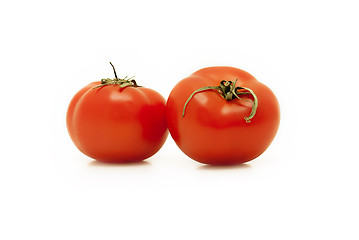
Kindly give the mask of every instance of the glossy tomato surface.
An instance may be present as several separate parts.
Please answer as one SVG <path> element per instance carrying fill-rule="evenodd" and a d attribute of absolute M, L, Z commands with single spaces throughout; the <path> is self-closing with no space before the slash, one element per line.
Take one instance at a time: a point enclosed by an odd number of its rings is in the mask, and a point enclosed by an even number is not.
<path fill-rule="evenodd" d="M 77 93 L 73 98 L 70 103 L 67 114 L 67 127 L 70 136 L 77 148 L 86 155 L 99 161 L 113 163 L 134 162 L 143 160 L 148 158 L 155 154 L 162 146 L 167 138 L 168 132 L 165 117 L 165 100 L 160 94 L 153 90 L 143 87 L 136 87 L 130 86 L 121 88 L 117 85 L 108 85 L 96 88 L 102 82 L 94 82 L 86 86 Z"/>
<path fill-rule="evenodd" d="M 174 87 L 169 96 L 166 108 L 166 114 L 168 127 L 171 135 L 180 149 L 189 157 L 201 163 L 217 165 L 240 164 L 251 160 L 257 157 L 265 151 L 271 143 L 277 132 L 280 120 L 280 111 L 277 99 L 271 90 L 248 73 L 240 69 L 231 67 L 209 67 L 200 70 L 182 80 Z M 251 114 L 254 98 L 251 94 L 241 95 L 241 99 L 226 100 L 221 96 L 217 90 L 211 89 L 194 94 L 186 107 L 185 114 L 183 117 L 183 108 L 190 95 L 196 90 L 208 86 L 219 86 L 221 81 L 236 81 L 237 78 L 236 86 L 245 87 L 251 89 L 257 97 L 258 105 L 256 112 L 252 119 L 248 123 L 244 118 Z"/>

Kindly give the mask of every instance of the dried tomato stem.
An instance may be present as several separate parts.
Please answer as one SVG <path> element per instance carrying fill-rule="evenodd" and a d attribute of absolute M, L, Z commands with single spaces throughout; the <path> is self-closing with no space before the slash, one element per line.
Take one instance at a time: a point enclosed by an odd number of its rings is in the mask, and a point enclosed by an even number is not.
<path fill-rule="evenodd" d="M 116 71 L 114 65 L 110 62 L 111 65 L 113 69 L 114 73 L 116 79 L 118 79 Z"/>
<path fill-rule="evenodd" d="M 243 101 L 251 102 L 253 103 L 250 115 L 245 117 L 244 118 L 247 123 L 251 122 L 250 120 L 255 116 L 258 106 L 258 99 L 255 93 L 250 88 L 244 87 L 235 87 L 236 83 L 238 79 L 236 79 L 234 83 L 232 81 L 228 81 L 224 80 L 220 82 L 220 86 L 208 86 L 200 88 L 194 91 L 189 97 L 185 103 L 183 108 L 182 117 L 184 117 L 187 106 L 192 98 L 193 98 L 195 94 L 208 90 L 212 89 L 214 90 L 218 90 L 218 91 L 223 98 L 228 101 L 232 100 L 236 98 Z M 237 95 L 243 95 L 245 94 L 251 94 L 253 97 L 254 101 L 244 100 Z M 236 92 L 239 90 L 245 90 L 249 92 Z"/>
<path fill-rule="evenodd" d="M 126 76 L 125 78 L 121 79 L 117 77 L 117 74 L 114 65 L 110 62 L 111 65 L 113 69 L 115 77 L 115 79 L 105 78 L 107 79 L 101 79 L 101 84 L 93 88 L 100 88 L 109 85 L 117 85 L 121 88 L 124 88 L 129 86 L 134 87 L 140 87 L 133 78 L 134 78 L 134 76 L 129 78 Z"/>

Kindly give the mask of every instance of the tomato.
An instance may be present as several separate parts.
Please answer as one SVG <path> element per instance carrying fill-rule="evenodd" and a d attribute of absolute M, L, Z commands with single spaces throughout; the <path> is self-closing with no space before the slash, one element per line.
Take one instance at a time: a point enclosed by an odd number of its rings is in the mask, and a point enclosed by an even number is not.
<path fill-rule="evenodd" d="M 172 137 L 180 149 L 189 157 L 199 162 L 206 164 L 219 165 L 240 164 L 254 159 L 260 155 L 269 147 L 277 132 L 280 120 L 280 111 L 277 99 L 271 90 L 248 73 L 240 69 L 231 67 L 209 67 L 200 70 L 182 80 L 174 87 L 169 96 L 166 107 L 166 115 L 168 128 Z"/>
<path fill-rule="evenodd" d="M 99 82 L 93 82 L 83 88 L 74 96 L 69 105 L 67 113 L 67 129 L 72 140 L 78 149 L 86 155 L 99 161 L 111 163 L 135 162 L 141 161 L 150 157 L 156 153 L 162 146 L 167 138 L 168 133 L 165 116 L 165 109 L 166 101 L 160 94 L 153 90 L 140 86 L 131 78 L 118 79 L 115 71 L 116 79 L 104 79 Z"/>

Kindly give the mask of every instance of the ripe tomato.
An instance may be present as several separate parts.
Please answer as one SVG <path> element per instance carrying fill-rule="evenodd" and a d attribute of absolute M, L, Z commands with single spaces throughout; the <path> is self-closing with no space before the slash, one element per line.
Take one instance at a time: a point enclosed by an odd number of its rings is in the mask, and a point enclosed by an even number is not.
<path fill-rule="evenodd" d="M 278 101 L 271 90 L 248 73 L 242 70 L 231 67 L 209 67 L 200 70 L 179 82 L 172 90 L 167 101 L 166 112 L 167 123 L 171 135 L 180 149 L 191 158 L 201 163 L 217 165 L 238 164 L 249 161 L 257 157 L 266 150 L 274 138 L 278 129 L 280 120 L 280 113 Z"/>
<path fill-rule="evenodd" d="M 168 135 L 165 117 L 165 107 L 166 101 L 160 94 L 153 90 L 143 87 L 138 86 L 135 81 L 130 78 L 118 79 L 115 71 L 116 79 L 104 79 L 100 82 L 93 82 L 81 89 L 73 98 L 70 103 L 67 114 L 67 128 L 70 136 L 77 148 L 86 155 L 99 161 L 112 163 L 133 162 L 144 160 L 155 154 L 163 145 Z"/>

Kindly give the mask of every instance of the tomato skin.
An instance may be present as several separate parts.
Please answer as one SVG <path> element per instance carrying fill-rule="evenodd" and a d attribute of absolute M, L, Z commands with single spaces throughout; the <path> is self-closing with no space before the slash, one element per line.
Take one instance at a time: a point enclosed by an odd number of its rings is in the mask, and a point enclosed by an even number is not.
<path fill-rule="evenodd" d="M 138 162 L 148 158 L 155 154 L 163 145 L 168 135 L 168 132 L 165 117 L 165 107 L 166 101 L 161 95 L 153 90 L 142 87 L 135 87 L 129 86 L 121 89 L 118 85 L 109 85 L 98 88 L 92 88 L 100 84 L 100 82 L 94 82 L 86 86 L 77 93 L 70 103 L 67 114 L 67 127 L 70 136 L 77 148 L 86 155 L 99 161 L 111 163 Z"/>
<path fill-rule="evenodd" d="M 275 136 L 279 127 L 280 117 L 280 113 L 278 101 L 271 90 L 248 73 L 242 70 L 231 67 L 209 67 L 200 70 L 182 80 L 174 87 L 169 96 L 166 107 L 166 115 L 168 127 L 171 135 L 178 146 L 186 155 L 195 160 L 204 164 L 221 165 L 239 164 L 252 160 L 260 155 L 268 148 Z M 186 107 L 186 111 L 184 117 L 182 116 L 183 108 L 187 99 L 196 90 L 208 86 L 218 86 L 222 80 L 230 81 L 234 81 L 238 79 L 236 86 L 246 87 L 252 89 L 258 98 L 258 107 L 255 115 L 250 122 L 246 122 L 243 118 L 250 115 L 253 103 L 242 100 L 253 100 L 252 95 L 243 95 L 242 99 L 225 100 L 217 91 L 209 90 L 195 94 Z"/>
<path fill-rule="evenodd" d="M 77 92 L 74 96 L 70 102 L 67 112 L 66 119 L 66 121 L 68 132 L 73 142 L 78 142 L 78 138 L 76 132 L 76 127 L 73 123 L 73 121 L 72 121 L 75 108 L 80 98 L 90 89 L 99 85 L 102 82 L 98 81 L 97 82 L 93 82 L 87 85 Z"/>

